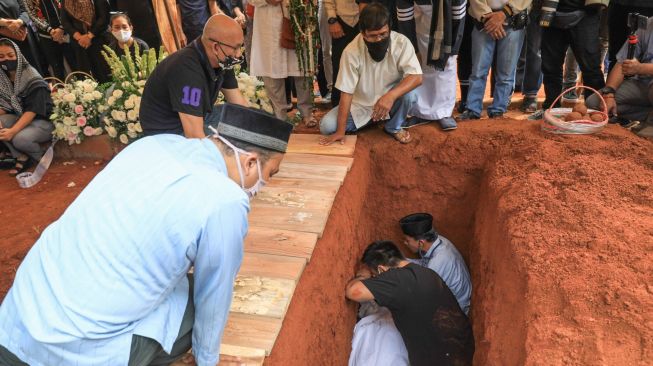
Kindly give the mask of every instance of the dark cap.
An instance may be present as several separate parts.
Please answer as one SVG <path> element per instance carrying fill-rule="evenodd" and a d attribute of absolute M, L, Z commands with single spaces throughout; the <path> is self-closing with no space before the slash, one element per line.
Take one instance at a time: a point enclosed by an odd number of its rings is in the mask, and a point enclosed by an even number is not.
<path fill-rule="evenodd" d="M 218 107 L 205 119 L 204 126 L 205 133 L 209 136 L 214 133 L 208 128 L 210 126 L 216 129 L 219 135 L 228 138 L 255 145 L 259 147 L 284 153 L 286 152 L 288 141 L 293 128 L 292 124 L 281 120 L 263 111 L 238 105 L 228 103 Z"/>
<path fill-rule="evenodd" d="M 414 237 L 420 236 L 427 233 L 433 229 L 433 218 L 431 214 L 425 213 L 415 213 L 410 215 L 406 216 L 399 221 L 399 223 L 404 234 L 409 236 Z"/>

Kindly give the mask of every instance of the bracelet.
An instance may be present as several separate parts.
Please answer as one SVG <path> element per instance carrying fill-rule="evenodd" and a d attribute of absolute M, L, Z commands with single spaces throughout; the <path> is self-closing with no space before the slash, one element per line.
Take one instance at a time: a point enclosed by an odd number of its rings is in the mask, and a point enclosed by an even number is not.
<path fill-rule="evenodd" d="M 613 95 L 603 95 L 602 97 L 605 99 L 610 98 L 614 99 L 616 97 Z"/>

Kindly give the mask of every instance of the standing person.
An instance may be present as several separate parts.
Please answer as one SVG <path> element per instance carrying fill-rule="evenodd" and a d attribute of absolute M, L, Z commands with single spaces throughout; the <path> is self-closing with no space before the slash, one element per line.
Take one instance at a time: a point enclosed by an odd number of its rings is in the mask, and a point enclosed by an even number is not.
<path fill-rule="evenodd" d="M 4 0 L 0 2 L 0 36 L 10 38 L 21 50 L 21 52 L 29 63 L 34 67 L 39 74 L 43 75 L 44 71 L 40 62 L 38 50 L 38 41 L 29 26 L 30 19 L 26 8 L 21 0 Z"/>
<path fill-rule="evenodd" d="M 206 23 L 211 16 L 218 14 L 223 14 L 218 5 L 216 0 L 177 0 L 177 10 L 182 23 L 182 29 L 185 37 L 182 40 L 182 47 L 193 41 L 201 35 Z"/>
<path fill-rule="evenodd" d="M 340 61 L 344 50 L 351 41 L 358 35 L 359 7 L 354 0 L 322 0 L 327 14 L 327 21 L 332 41 L 332 53 L 333 83 L 336 83 L 341 65 Z M 337 87 L 332 89 L 331 98 L 332 105 L 335 107 L 339 104 L 341 92 Z"/>
<path fill-rule="evenodd" d="M 282 19 L 289 16 L 288 4 L 280 0 L 250 0 L 255 7 L 255 20 L 253 28 L 252 45 L 252 62 L 249 69 L 251 75 L 263 78 L 264 86 L 272 104 L 276 117 L 283 120 L 287 120 L 288 102 L 290 88 L 286 88 L 286 78 L 292 78 L 297 94 L 297 106 L 301 114 L 305 127 L 314 128 L 317 124 L 312 115 L 312 77 L 305 77 L 300 67 L 295 50 L 281 47 L 280 43 L 282 31 Z"/>
<path fill-rule="evenodd" d="M 539 24 L 539 20 L 542 6 L 542 0 L 533 0 L 531 11 L 529 15 L 529 23 L 526 29 L 525 49 L 523 53 L 525 54 L 524 63 L 523 77 L 521 89 L 524 97 L 520 109 L 523 113 L 534 113 L 538 110 L 537 96 L 542 85 L 543 79 L 541 67 L 542 62 L 541 57 L 541 50 L 542 28 Z"/>
<path fill-rule="evenodd" d="M 110 27 L 113 38 L 109 43 L 109 47 L 119 55 L 117 56 L 122 56 L 126 54 L 126 49 L 130 54 L 133 60 L 135 56 L 135 50 L 134 43 L 138 44 L 141 54 L 150 49 L 147 43 L 141 39 L 133 36 L 134 27 L 133 26 L 130 17 L 124 13 L 118 13 L 111 16 L 110 21 Z"/>
<path fill-rule="evenodd" d="M 40 143 L 51 141 L 54 127 L 49 118 L 53 106 L 49 86 L 38 72 L 27 61 L 21 53 L 19 47 L 9 39 L 0 38 L 0 139 L 7 147 L 16 160 L 14 169 L 8 173 L 14 176 L 26 170 L 39 161 L 45 152 Z"/>
<path fill-rule="evenodd" d="M 524 39 L 527 16 L 527 11 L 530 7 L 532 0 L 472 0 L 470 4 L 469 12 L 474 18 L 475 27 L 472 31 L 472 70 L 469 89 L 466 101 L 466 110 L 456 119 L 461 120 L 479 119 L 483 108 L 483 100 L 490 68 L 496 55 L 496 71 L 492 104 L 487 108 L 488 118 L 501 118 L 506 111 L 513 93 L 516 69 Z"/>
<path fill-rule="evenodd" d="M 248 229 L 249 198 L 277 171 L 285 153 L 292 126 L 261 112 L 241 107 L 226 106 L 220 123 L 214 126 L 216 131 L 210 138 L 188 139 L 174 135 L 160 135 L 143 138 L 131 144 L 113 159 L 88 185 L 59 219 L 47 227 L 20 265 L 13 284 L 0 307 L 0 364 L 41 366 L 64 365 L 168 365 L 180 358 L 191 358 L 185 354 L 191 347 L 198 365 L 216 365 L 219 361 L 220 344 L 230 305 L 234 281 L 243 257 L 243 241 Z"/>
<path fill-rule="evenodd" d="M 329 29 L 328 16 L 326 11 L 325 0 L 319 0 L 318 15 L 322 56 L 322 63 L 325 81 L 326 85 L 320 87 L 320 91 L 323 101 L 330 102 L 331 100 L 331 92 L 333 89 L 333 85 L 334 79 L 333 74 L 332 51 L 332 41 Z"/>
<path fill-rule="evenodd" d="M 161 40 L 156 19 L 153 8 L 152 0 L 140 0 L 136 1 L 132 0 L 114 0 L 116 5 L 111 8 L 120 12 L 128 14 L 134 27 L 134 36 L 140 38 L 150 47 L 158 50 L 161 45 Z"/>
<path fill-rule="evenodd" d="M 436 2 L 440 6 L 434 9 L 430 0 L 398 0 L 397 5 L 398 11 L 401 15 L 398 26 L 399 31 L 408 37 L 417 51 L 420 58 L 420 63 L 424 73 L 422 85 L 416 89 L 418 100 L 410 114 L 424 121 L 436 121 L 444 131 L 456 129 L 457 125 L 452 115 L 456 100 L 456 78 L 457 56 L 463 36 L 465 24 L 466 0 L 455 0 L 444 2 Z"/>
<path fill-rule="evenodd" d="M 471 74 L 472 66 L 472 31 L 475 27 L 475 22 L 473 17 L 469 13 L 469 1 L 468 3 L 464 31 L 457 59 L 457 74 L 459 82 L 460 94 L 460 100 L 457 108 L 457 112 L 462 113 L 466 110 L 466 101 L 469 88 L 469 78 Z"/>
<path fill-rule="evenodd" d="M 629 32 L 627 21 L 629 13 L 637 13 L 649 17 L 653 16 L 653 1 L 629 0 L 611 0 L 608 9 L 608 26 L 609 32 L 608 41 L 609 45 L 608 56 L 610 71 L 617 63 L 617 55 L 626 39 Z"/>
<path fill-rule="evenodd" d="M 72 38 L 71 42 L 76 56 L 77 70 L 90 73 L 94 76 L 99 83 L 110 82 L 110 71 L 108 65 L 101 54 L 102 46 L 106 44 L 109 21 L 109 5 L 107 0 L 62 0 L 61 11 L 61 21 L 65 30 Z"/>
<path fill-rule="evenodd" d="M 65 69 L 64 58 L 68 63 L 71 69 L 76 69 L 76 64 L 75 55 L 70 45 L 70 35 L 66 34 L 62 25 L 59 10 L 61 4 L 60 0 L 21 0 L 23 3 L 32 22 L 37 28 L 37 33 L 41 50 L 47 62 L 52 69 L 53 76 L 64 81 L 67 74 Z"/>
<path fill-rule="evenodd" d="M 238 84 L 232 68 L 242 61 L 243 31 L 237 22 L 225 15 L 214 15 L 207 23 L 202 36 L 184 48 L 165 58 L 155 69 L 145 84 L 140 108 L 139 119 L 145 135 L 168 134 L 182 134 L 188 138 L 201 138 L 205 136 L 203 126 L 206 120 L 218 118 L 218 109 L 214 106 L 220 91 L 223 93 L 227 102 L 244 106 L 249 105 L 238 89 Z"/>
<path fill-rule="evenodd" d="M 378 241 L 369 245 L 363 254 L 362 261 L 365 267 L 358 271 L 356 275 L 346 286 L 346 298 L 358 302 L 374 301 L 390 310 L 396 326 L 402 337 L 406 347 L 411 366 L 454 365 L 472 365 L 474 350 L 474 340 L 471 325 L 467 317 L 460 308 L 455 298 L 443 280 L 433 271 L 406 260 L 394 243 L 387 241 Z"/>

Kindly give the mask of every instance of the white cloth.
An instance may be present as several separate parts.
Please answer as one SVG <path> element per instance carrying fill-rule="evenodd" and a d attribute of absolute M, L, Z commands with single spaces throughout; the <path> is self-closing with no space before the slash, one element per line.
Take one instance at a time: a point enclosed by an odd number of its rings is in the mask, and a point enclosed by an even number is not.
<path fill-rule="evenodd" d="M 434 68 L 426 64 L 426 58 L 428 51 L 432 13 L 432 5 L 419 5 L 415 4 L 415 17 L 417 42 L 423 74 L 422 85 L 416 89 L 418 96 L 418 101 L 408 114 L 427 120 L 438 120 L 447 117 L 451 117 L 455 106 L 457 85 L 457 55 L 449 57 L 445 69 L 441 71 Z"/>
<path fill-rule="evenodd" d="M 487 0 L 487 5 L 492 9 L 496 11 L 497 10 L 502 9 L 504 5 L 508 3 L 508 0 Z"/>
<path fill-rule="evenodd" d="M 349 366 L 409 366 L 408 353 L 402 338 L 394 323 L 391 313 L 387 308 L 381 307 L 377 312 L 361 319 L 356 325 L 354 329 L 354 334 L 352 342 L 352 350 L 349 360 Z"/>
<path fill-rule="evenodd" d="M 266 3 L 265 0 L 251 0 L 250 3 L 255 6 L 255 19 L 253 27 L 250 73 L 254 76 L 281 79 L 291 76 L 304 76 L 300 70 L 295 50 L 282 48 L 280 45 L 281 29 L 283 13 L 279 5 L 273 6 Z M 288 8 L 283 11 L 287 15 Z"/>
<path fill-rule="evenodd" d="M 422 71 L 414 49 L 408 38 L 403 35 L 393 31 L 390 36 L 390 45 L 385 57 L 381 62 L 375 62 L 370 56 L 363 38 L 360 34 L 344 49 L 342 56 L 336 86 L 341 92 L 353 94 L 352 104 L 350 112 L 357 128 L 361 128 L 368 123 L 371 118 L 373 107 L 377 100 L 393 88 L 407 75 L 421 75 Z"/>

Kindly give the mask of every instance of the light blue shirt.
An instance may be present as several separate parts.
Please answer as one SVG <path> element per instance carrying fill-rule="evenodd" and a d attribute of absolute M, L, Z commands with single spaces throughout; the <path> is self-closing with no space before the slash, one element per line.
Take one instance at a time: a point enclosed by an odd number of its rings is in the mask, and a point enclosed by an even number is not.
<path fill-rule="evenodd" d="M 639 61 L 641 63 L 653 63 L 653 18 L 649 18 L 646 30 L 639 30 L 636 32 L 638 39 L 635 49 L 635 56 Z M 629 45 L 627 39 L 619 51 L 616 56 L 617 61 L 620 63 L 627 59 Z M 641 81 L 649 84 L 653 81 L 653 77 L 646 75 L 637 75 L 636 78 Z"/>
<path fill-rule="evenodd" d="M 14 283 L 0 308 L 0 343 L 25 362 L 33 366 L 74 365 L 128 365 L 132 335 L 136 334 L 157 340 L 169 353 L 177 336 L 188 299 L 187 271 L 194 265 L 194 293 L 195 315 L 192 344 L 198 365 L 216 365 L 219 355 L 219 347 L 231 300 L 234 280 L 243 256 L 243 240 L 248 228 L 247 217 L 250 202 L 242 189 L 227 176 L 225 162 L 215 144 L 209 139 L 188 139 L 174 135 L 159 135 L 142 139 L 132 144 L 119 154 L 99 173 L 60 217 L 45 230 L 19 267 Z"/>
<path fill-rule="evenodd" d="M 421 259 L 415 261 L 416 263 L 429 268 L 436 272 L 443 280 L 452 292 L 456 299 L 461 309 L 468 315 L 471 301 L 472 285 L 468 269 L 463 258 L 455 246 L 446 238 L 440 235 Z"/>

